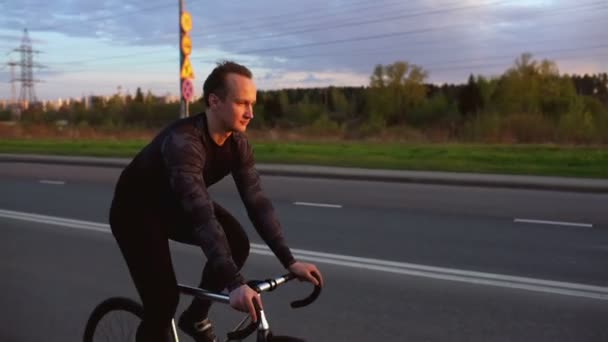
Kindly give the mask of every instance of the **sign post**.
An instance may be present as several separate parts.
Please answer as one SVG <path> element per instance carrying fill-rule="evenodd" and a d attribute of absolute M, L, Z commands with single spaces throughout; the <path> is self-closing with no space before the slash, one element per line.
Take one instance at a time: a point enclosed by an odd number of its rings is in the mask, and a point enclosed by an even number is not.
<path fill-rule="evenodd" d="M 180 53 L 180 118 L 184 118 L 189 116 L 188 109 L 189 103 L 194 99 L 194 94 L 193 79 L 195 78 L 194 71 L 190 59 L 190 55 L 192 51 L 192 41 L 189 33 L 192 28 L 192 17 L 190 13 L 184 10 L 183 1 L 185 0 L 179 0 L 179 13 Z"/>

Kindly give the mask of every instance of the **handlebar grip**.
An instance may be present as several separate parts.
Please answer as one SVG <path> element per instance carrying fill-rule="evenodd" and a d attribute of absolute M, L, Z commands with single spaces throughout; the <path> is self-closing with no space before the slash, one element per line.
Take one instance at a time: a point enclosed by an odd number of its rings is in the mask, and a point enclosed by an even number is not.
<path fill-rule="evenodd" d="M 313 292 L 306 298 L 301 300 L 297 300 L 292 302 L 291 305 L 292 308 L 300 308 L 308 305 L 312 303 L 318 298 L 321 293 L 322 289 L 320 286 L 316 285 L 315 284 Z M 319 276 L 313 273 L 313 275 L 319 282 L 320 280 Z"/>
<path fill-rule="evenodd" d="M 261 308 L 255 300 L 253 303 L 258 317 L 258 322 L 253 322 L 253 319 L 249 324 L 249 325 L 242 329 L 227 333 L 228 341 L 234 340 L 238 340 L 238 341 L 246 339 L 250 335 L 257 329 L 259 320 L 261 316 Z"/>

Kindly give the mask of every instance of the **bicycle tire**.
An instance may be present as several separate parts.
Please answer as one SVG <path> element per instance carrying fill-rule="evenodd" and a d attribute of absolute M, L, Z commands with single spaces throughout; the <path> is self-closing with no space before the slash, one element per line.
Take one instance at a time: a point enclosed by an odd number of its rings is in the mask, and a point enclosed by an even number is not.
<path fill-rule="evenodd" d="M 144 310 L 142 305 L 131 299 L 122 297 L 112 297 L 98 304 L 92 312 L 86 324 L 83 340 L 85 342 L 110 341 L 135 341 L 135 334 L 140 322 L 143 318 L 143 314 Z M 122 312 L 128 314 L 129 319 L 134 321 L 129 330 L 125 330 L 125 321 L 114 324 L 115 331 L 107 331 L 111 334 L 116 333 L 119 337 L 112 335 L 108 338 L 102 339 L 100 334 L 104 333 L 100 327 L 101 320 L 110 319 Z M 119 338 L 122 334 L 122 339 Z"/>

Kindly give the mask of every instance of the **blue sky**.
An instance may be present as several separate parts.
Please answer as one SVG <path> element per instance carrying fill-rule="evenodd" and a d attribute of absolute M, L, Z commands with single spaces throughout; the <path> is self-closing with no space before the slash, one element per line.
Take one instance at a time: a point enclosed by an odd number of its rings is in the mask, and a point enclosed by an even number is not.
<path fill-rule="evenodd" d="M 477 0 L 353 0 L 349 1 L 315 0 L 252 0 L 246 1 L 184 0 L 186 9 L 193 14 L 193 52 L 191 56 L 196 75 L 195 81 L 196 95 L 200 95 L 203 80 L 219 59 L 231 59 L 250 66 L 259 89 L 337 85 L 367 85 L 374 66 L 404 60 L 421 66 L 429 71 L 429 83 L 464 83 L 469 74 L 498 75 L 505 71 L 522 52 L 531 52 L 538 59 L 547 58 L 557 61 L 561 73 L 591 73 L 608 71 L 608 3 L 604 0 L 521 0 L 517 1 Z M 5 62 L 20 60 L 19 54 L 11 51 L 20 45 L 24 27 L 28 29 L 36 53 L 34 61 L 45 67 L 34 69 L 36 79 L 44 81 L 36 84 L 36 95 L 41 99 L 76 97 L 89 94 L 112 95 L 120 85 L 123 92 L 134 93 L 138 86 L 159 95 L 169 93 L 178 94 L 178 0 L 0 0 L 0 99 L 10 99 L 10 69 Z"/>

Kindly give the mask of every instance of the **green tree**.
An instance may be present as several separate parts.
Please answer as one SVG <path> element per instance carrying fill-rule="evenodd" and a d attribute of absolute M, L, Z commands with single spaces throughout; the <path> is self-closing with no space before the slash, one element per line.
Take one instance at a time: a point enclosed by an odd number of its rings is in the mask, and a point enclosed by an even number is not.
<path fill-rule="evenodd" d="M 11 110 L 0 110 L 0 121 L 9 121 L 12 119 L 12 115 L 10 111 Z"/>
<path fill-rule="evenodd" d="M 413 109 L 409 120 L 412 125 L 420 127 L 429 127 L 435 125 L 441 125 L 448 126 L 453 131 L 455 128 L 459 118 L 457 105 L 449 100 L 448 96 L 443 93 L 437 93 L 426 100 L 421 104 Z"/>
<path fill-rule="evenodd" d="M 576 103 L 576 91 L 570 77 L 560 77 L 556 63 L 549 60 L 535 61 L 530 53 L 524 53 L 515 61 L 515 65 L 507 71 L 499 80 L 495 98 L 503 115 L 520 114 L 543 114 L 556 119 L 561 115 L 573 111 Z"/>
<path fill-rule="evenodd" d="M 484 105 L 484 99 L 480 88 L 475 80 L 474 76 L 470 75 L 467 85 L 465 87 L 461 88 L 458 99 L 458 109 L 462 116 L 466 118 L 475 115 L 477 115 Z"/>
<path fill-rule="evenodd" d="M 311 125 L 316 121 L 323 115 L 324 111 L 324 106 L 320 103 L 314 103 L 310 101 L 308 95 L 304 95 L 303 99 L 291 107 L 289 118 L 289 123 L 300 127 L 305 126 Z"/>
<path fill-rule="evenodd" d="M 385 68 L 381 65 L 376 65 L 372 74 L 370 78 L 370 87 L 378 88 L 382 88 L 385 87 L 386 82 L 385 81 Z"/>
<path fill-rule="evenodd" d="M 341 89 L 334 87 L 329 87 L 329 94 L 330 110 L 329 119 L 338 123 L 344 122 L 349 116 L 352 110 L 349 102 L 344 93 Z"/>
<path fill-rule="evenodd" d="M 370 119 L 372 114 L 381 118 L 383 120 L 374 119 L 376 123 L 385 122 L 388 124 L 397 124 L 407 122 L 408 113 L 415 107 L 423 102 L 426 97 L 426 87 L 423 83 L 429 74 L 420 67 L 403 61 L 398 61 L 392 64 L 384 66 L 376 66 L 370 79 L 370 90 L 368 93 L 368 100 Z"/>
<path fill-rule="evenodd" d="M 493 101 L 494 95 L 497 89 L 498 85 L 498 79 L 494 78 L 488 79 L 480 75 L 477 78 L 476 83 L 478 87 L 481 97 L 481 101 L 483 105 L 484 111 L 493 110 L 495 106 Z"/>
<path fill-rule="evenodd" d="M 142 91 L 140 87 L 138 87 L 136 91 L 136 94 L 134 100 L 135 102 L 142 103 L 144 102 L 144 96 Z"/>

